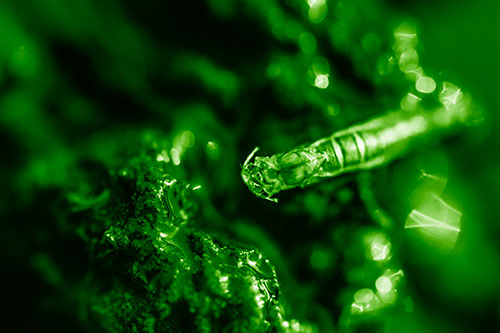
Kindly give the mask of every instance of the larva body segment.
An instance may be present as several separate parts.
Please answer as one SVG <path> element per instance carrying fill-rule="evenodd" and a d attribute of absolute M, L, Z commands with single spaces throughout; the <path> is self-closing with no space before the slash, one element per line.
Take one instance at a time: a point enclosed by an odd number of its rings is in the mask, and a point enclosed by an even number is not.
<path fill-rule="evenodd" d="M 299 187 L 304 187 L 318 182 L 327 177 L 333 177 L 348 172 L 373 168 L 387 163 L 403 155 L 414 146 L 422 143 L 424 139 L 432 138 L 464 120 L 464 109 L 452 109 L 441 107 L 432 111 L 421 110 L 410 112 L 401 110 L 388 113 L 321 139 L 307 146 L 302 146 L 283 153 L 279 153 L 271 156 L 253 157 L 258 148 L 252 152 L 243 165 L 242 178 L 253 193 L 259 197 L 273 201 L 278 201 L 272 196 L 283 190 Z"/>

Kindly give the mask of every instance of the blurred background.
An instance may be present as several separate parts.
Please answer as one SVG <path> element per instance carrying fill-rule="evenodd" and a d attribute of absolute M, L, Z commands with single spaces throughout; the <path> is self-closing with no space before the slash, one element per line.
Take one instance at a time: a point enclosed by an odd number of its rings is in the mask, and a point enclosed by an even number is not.
<path fill-rule="evenodd" d="M 169 145 L 161 159 L 182 171 L 186 181 L 201 185 L 206 196 L 200 203 L 206 221 L 198 226 L 209 233 L 223 231 L 232 235 L 227 241 L 244 241 L 262 250 L 276 267 L 281 288 L 293 312 L 311 324 L 315 331 L 462 332 L 499 329 L 500 266 L 499 175 L 498 105 L 500 69 L 499 2 L 481 1 L 282 0 L 130 1 L 47 0 L 43 1 L 5 1 L 0 4 L 0 129 L 2 157 L 0 193 L 2 265 L 6 327 L 7 332 L 94 331 L 107 330 L 84 315 L 92 306 L 84 297 L 93 287 L 87 283 L 91 261 L 88 242 L 64 223 L 64 204 L 69 188 L 83 182 L 79 172 L 91 161 L 111 161 L 114 147 L 155 130 Z M 256 145 L 262 148 L 259 154 L 274 154 L 317 139 L 384 112 L 401 108 L 411 113 L 416 103 L 427 109 L 439 104 L 444 82 L 450 82 L 482 112 L 481 120 L 440 142 L 425 146 L 400 161 L 373 171 L 343 176 L 317 185 L 280 194 L 278 205 L 254 197 L 240 180 L 240 165 Z M 415 88 L 415 77 L 424 73 L 437 83 L 437 89 L 428 93 Z M 99 177 L 99 171 L 86 177 Z"/>

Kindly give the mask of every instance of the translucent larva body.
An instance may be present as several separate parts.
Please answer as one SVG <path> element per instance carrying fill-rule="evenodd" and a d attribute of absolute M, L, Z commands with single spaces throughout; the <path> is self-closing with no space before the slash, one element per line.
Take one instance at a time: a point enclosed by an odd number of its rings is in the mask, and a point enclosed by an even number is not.
<path fill-rule="evenodd" d="M 469 113 L 462 103 L 461 107 L 450 107 L 446 105 L 431 111 L 417 110 L 412 112 L 402 111 L 391 112 L 321 139 L 307 146 L 302 146 L 289 151 L 269 156 L 254 156 L 258 148 L 253 151 L 244 163 L 242 171 L 242 178 L 252 192 L 259 197 L 272 201 L 277 201 L 273 196 L 283 190 L 307 186 L 323 179 L 358 170 L 369 169 L 385 164 L 404 154 L 412 147 L 431 137 L 464 122 L 467 118 Z"/>

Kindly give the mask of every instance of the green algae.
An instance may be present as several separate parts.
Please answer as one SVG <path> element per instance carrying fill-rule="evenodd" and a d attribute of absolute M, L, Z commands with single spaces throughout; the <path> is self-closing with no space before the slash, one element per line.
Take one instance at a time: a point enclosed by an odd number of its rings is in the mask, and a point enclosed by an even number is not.
<path fill-rule="evenodd" d="M 279 281 L 273 264 L 258 249 L 238 245 L 204 231 L 198 226 L 198 220 L 202 219 L 194 187 L 178 175 L 172 162 L 158 161 L 157 155 L 166 144 L 156 135 L 149 132 L 138 136 L 136 150 L 126 147 L 130 158 L 110 163 L 116 166 L 108 169 L 104 180 L 90 177 L 75 179 L 75 186 L 68 191 L 69 216 L 65 219 L 86 241 L 91 257 L 96 258 L 91 267 L 90 286 L 88 300 L 84 306 L 91 321 L 108 331 L 153 332 L 162 331 L 253 331 L 260 332 L 305 330 L 312 331 L 312 327 L 289 318 L 281 302 Z M 91 190 L 100 182 L 106 184 L 98 193 Z"/>

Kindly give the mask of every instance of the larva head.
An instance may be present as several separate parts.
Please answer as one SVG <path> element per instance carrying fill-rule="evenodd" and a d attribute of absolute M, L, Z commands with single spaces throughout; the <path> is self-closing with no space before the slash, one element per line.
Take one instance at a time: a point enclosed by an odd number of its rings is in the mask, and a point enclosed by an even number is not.
<path fill-rule="evenodd" d="M 261 198 L 274 202 L 279 201 L 275 198 L 271 197 L 282 190 L 281 180 L 279 176 L 279 166 L 274 157 L 253 157 L 259 148 L 257 146 L 247 158 L 242 167 L 241 177 L 252 193 Z"/>
<path fill-rule="evenodd" d="M 280 175 L 286 185 L 291 188 L 299 185 L 303 183 L 305 178 L 309 176 L 311 172 L 311 159 L 308 155 L 308 151 L 304 149 L 296 149 L 283 154 L 279 157 Z"/>

